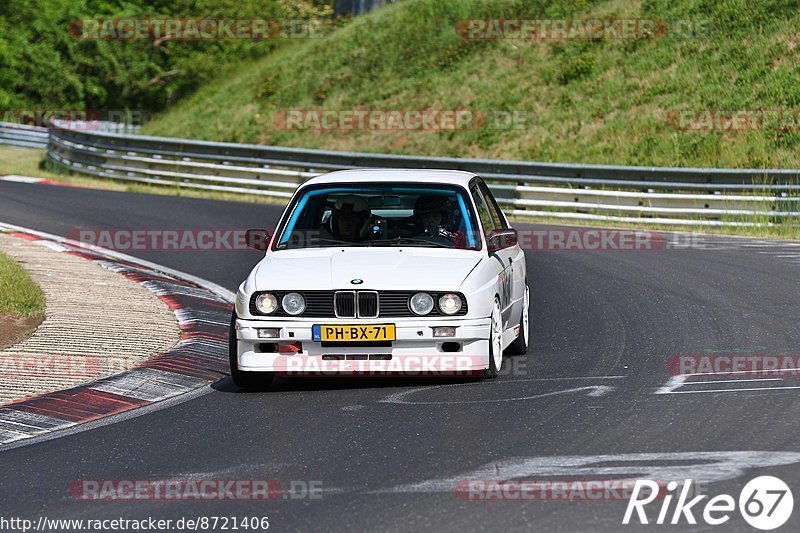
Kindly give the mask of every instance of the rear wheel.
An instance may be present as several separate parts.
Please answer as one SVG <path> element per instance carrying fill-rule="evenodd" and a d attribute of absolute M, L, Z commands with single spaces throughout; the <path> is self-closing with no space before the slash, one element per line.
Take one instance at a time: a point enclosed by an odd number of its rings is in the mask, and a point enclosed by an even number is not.
<path fill-rule="evenodd" d="M 502 339 L 502 317 L 499 299 L 495 298 L 494 306 L 492 312 L 491 319 L 489 345 L 489 367 L 484 372 L 483 377 L 488 378 L 493 378 L 497 377 L 499 371 L 502 367 L 503 360 Z"/>
<path fill-rule="evenodd" d="M 520 331 L 518 337 L 510 344 L 506 350 L 507 355 L 524 355 L 527 353 L 529 332 L 529 289 L 526 283 L 523 302 L 523 306 L 519 323 Z"/>
<path fill-rule="evenodd" d="M 238 367 L 238 343 L 236 333 L 236 312 L 233 310 L 229 332 L 229 359 L 231 376 L 236 386 L 242 388 L 264 389 L 269 387 L 274 379 L 275 375 L 273 372 L 243 372 Z"/>

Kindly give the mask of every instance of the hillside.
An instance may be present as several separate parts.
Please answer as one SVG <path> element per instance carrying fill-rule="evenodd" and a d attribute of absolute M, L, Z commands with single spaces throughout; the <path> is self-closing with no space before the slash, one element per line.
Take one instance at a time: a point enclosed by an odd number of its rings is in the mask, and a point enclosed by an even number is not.
<path fill-rule="evenodd" d="M 579 0 L 572 2 L 549 0 L 407 0 L 357 19 L 323 39 L 296 40 L 263 57 L 246 62 L 211 81 L 145 126 L 145 133 L 226 141 L 380 152 L 596 163 L 681 166 L 800 167 L 797 111 L 800 107 L 799 0 Z M 512 39 L 480 40 L 462 38 L 456 28 L 461 20 L 488 17 L 540 19 L 592 18 L 659 19 L 668 27 L 651 39 L 537 40 Z M 469 110 L 478 119 L 468 129 L 431 131 L 359 128 L 320 132 L 318 128 L 285 130 L 281 117 L 298 109 L 315 111 L 332 110 Z M 777 111 L 775 122 L 750 118 L 725 132 L 726 123 L 714 122 L 721 131 L 708 131 L 708 121 L 726 117 L 726 112 Z M 513 128 L 501 126 L 503 112 L 519 117 Z"/>
<path fill-rule="evenodd" d="M 3 0 L 0 4 L 0 114 L 13 116 L 20 110 L 133 110 L 144 116 L 173 104 L 205 83 L 225 74 L 227 66 L 266 55 L 281 44 L 277 39 L 259 41 L 230 39 L 198 40 L 162 39 L 115 39 L 113 34 L 106 32 L 103 38 L 85 38 L 81 28 L 92 28 L 92 21 L 112 19 L 128 21 L 135 19 L 198 19 L 303 18 L 311 21 L 329 17 L 331 10 L 326 0 L 251 0 L 239 3 L 228 0 Z"/>

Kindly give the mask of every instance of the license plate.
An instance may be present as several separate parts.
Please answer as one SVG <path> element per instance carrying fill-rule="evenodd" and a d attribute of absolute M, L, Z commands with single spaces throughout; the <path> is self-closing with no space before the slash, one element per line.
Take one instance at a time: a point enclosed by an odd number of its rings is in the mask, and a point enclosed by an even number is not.
<path fill-rule="evenodd" d="M 380 324 L 376 325 L 312 325 L 312 340 L 318 342 L 361 342 L 392 341 L 396 340 L 395 324 Z"/>

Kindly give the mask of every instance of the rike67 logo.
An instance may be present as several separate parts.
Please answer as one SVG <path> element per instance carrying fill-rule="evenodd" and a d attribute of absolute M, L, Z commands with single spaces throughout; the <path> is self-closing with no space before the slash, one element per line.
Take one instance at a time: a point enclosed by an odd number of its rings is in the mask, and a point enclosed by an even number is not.
<path fill-rule="evenodd" d="M 664 486 L 650 480 L 636 480 L 622 523 L 626 525 L 631 523 L 634 513 L 640 524 L 650 524 L 645 507 L 659 499 L 661 504 L 655 523 L 659 525 L 687 523 L 693 525 L 697 524 L 696 512 L 706 524 L 714 526 L 726 523 L 737 508 L 737 502 L 732 495 L 724 494 L 718 495 L 701 504 L 708 495 L 702 494 L 689 500 L 692 490 L 692 480 L 687 479 L 678 493 L 679 483 L 672 481 L 667 484 L 666 491 L 658 490 Z M 745 521 L 751 526 L 760 530 L 773 530 L 785 524 L 791 516 L 793 509 L 793 496 L 791 490 L 781 479 L 771 476 L 760 476 L 748 482 L 738 496 L 738 510 Z M 677 498 L 674 508 L 671 503 Z"/>

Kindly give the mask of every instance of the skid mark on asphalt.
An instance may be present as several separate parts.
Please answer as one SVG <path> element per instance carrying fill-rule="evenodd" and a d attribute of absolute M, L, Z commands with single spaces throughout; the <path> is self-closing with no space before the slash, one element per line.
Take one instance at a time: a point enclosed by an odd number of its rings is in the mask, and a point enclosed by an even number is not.
<path fill-rule="evenodd" d="M 661 387 L 654 391 L 653 395 L 697 394 L 741 392 L 782 392 L 800 389 L 800 385 L 784 385 L 785 381 L 780 370 L 769 371 L 769 377 L 753 377 L 753 371 L 728 371 L 720 373 L 708 373 L 684 374 L 673 376 Z M 761 383 L 765 385 L 760 387 L 748 386 L 754 383 Z M 722 386 L 722 388 L 695 388 L 705 386 Z M 791 369 L 789 375 L 796 376 L 797 370 Z M 722 379 L 709 379 L 719 375 Z M 741 384 L 749 384 L 744 387 L 736 386 Z M 743 377 L 737 378 L 737 374 Z"/>
<path fill-rule="evenodd" d="M 701 235 L 693 237 L 686 245 L 673 246 L 674 249 L 685 249 L 713 251 L 722 250 L 745 250 L 775 258 L 787 264 L 800 264 L 800 242 L 750 238 L 746 237 L 718 237 Z"/>
<path fill-rule="evenodd" d="M 344 494 L 355 495 L 452 494 L 468 498 L 471 482 L 477 482 L 482 489 L 494 484 L 501 485 L 510 481 L 531 482 L 557 489 L 560 483 L 565 486 L 580 479 L 584 482 L 601 480 L 633 483 L 640 479 L 656 480 L 665 484 L 671 481 L 682 483 L 689 479 L 696 484 L 708 484 L 740 478 L 757 469 L 783 467 L 800 463 L 800 453 L 787 451 L 707 451 L 635 453 L 584 455 L 507 457 L 453 475 L 376 488 L 365 486 L 325 486 L 323 490 L 328 495 Z M 182 474 L 180 478 L 216 477 L 224 473 L 226 477 L 239 473 L 237 469 L 223 472 Z"/>
<path fill-rule="evenodd" d="M 572 479 L 612 478 L 621 480 L 652 479 L 663 482 L 692 480 L 697 483 L 713 483 L 741 477 L 751 469 L 772 467 L 800 463 L 800 453 L 792 452 L 757 451 L 706 451 L 702 452 L 637 453 L 606 455 L 527 457 L 514 457 L 489 463 L 451 477 L 425 480 L 420 482 L 404 484 L 371 492 L 376 493 L 439 493 L 463 491 L 470 480 L 502 482 L 515 479 L 533 479 L 540 481 L 567 476 Z"/>
<path fill-rule="evenodd" d="M 449 405 L 508 402 L 533 400 L 542 398 L 587 391 L 586 395 L 590 397 L 601 397 L 613 391 L 615 387 L 607 385 L 592 385 L 573 387 L 552 391 L 543 392 L 531 395 L 513 396 L 498 398 L 493 398 L 465 400 L 419 401 L 408 398 L 418 393 L 427 392 L 438 389 L 454 387 L 474 386 L 474 383 L 457 383 L 414 388 L 391 394 L 380 400 L 379 403 L 384 403 L 408 405 Z M 532 382 L 551 381 L 621 379 L 626 376 L 598 376 L 594 377 L 535 378 L 498 381 L 492 382 L 492 390 L 496 390 L 498 386 Z"/>

